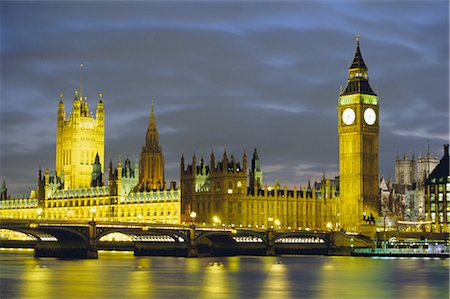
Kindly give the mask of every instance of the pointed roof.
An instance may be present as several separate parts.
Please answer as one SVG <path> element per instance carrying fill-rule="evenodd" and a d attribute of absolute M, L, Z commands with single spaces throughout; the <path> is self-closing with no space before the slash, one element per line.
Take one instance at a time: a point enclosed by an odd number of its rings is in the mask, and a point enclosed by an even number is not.
<path fill-rule="evenodd" d="M 342 95 L 359 94 L 363 94 L 376 95 L 372 89 L 369 83 L 367 73 L 367 67 L 365 64 L 361 54 L 359 40 L 359 34 L 357 37 L 357 45 L 355 55 L 352 63 L 349 69 L 349 77 L 346 88 L 341 94 Z"/>
<path fill-rule="evenodd" d="M 360 38 L 358 34 L 356 40 L 357 41 L 356 50 L 354 58 L 352 63 L 349 69 L 358 68 L 360 68 L 367 69 L 367 68 L 362 57 L 360 47 L 360 42 L 359 44 Z"/>
<path fill-rule="evenodd" d="M 154 100 L 152 100 L 152 105 L 151 109 L 150 122 L 151 125 L 155 125 L 154 109 Z"/>

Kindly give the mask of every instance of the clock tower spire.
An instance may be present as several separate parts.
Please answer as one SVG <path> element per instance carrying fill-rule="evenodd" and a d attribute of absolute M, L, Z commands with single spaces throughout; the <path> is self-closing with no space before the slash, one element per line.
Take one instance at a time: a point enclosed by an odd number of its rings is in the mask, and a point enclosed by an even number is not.
<path fill-rule="evenodd" d="M 338 101 L 338 131 L 339 139 L 340 195 L 342 202 L 342 225 L 346 230 L 357 231 L 364 214 L 368 217 L 372 216 L 376 218 L 379 214 L 378 175 L 378 156 L 379 114 L 378 97 L 369 85 L 368 69 L 361 55 L 359 36 L 357 36 L 355 56 L 348 70 L 348 78 L 346 88 L 341 91 Z"/>

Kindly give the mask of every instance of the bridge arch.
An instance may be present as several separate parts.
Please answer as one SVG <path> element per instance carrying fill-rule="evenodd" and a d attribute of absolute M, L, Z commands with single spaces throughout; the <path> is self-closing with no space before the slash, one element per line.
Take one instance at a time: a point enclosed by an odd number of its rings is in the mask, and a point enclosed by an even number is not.
<path fill-rule="evenodd" d="M 152 229 L 142 230 L 143 229 L 130 230 L 118 228 L 103 230 L 96 235 L 96 242 L 103 242 L 101 239 L 109 235 L 116 234 L 130 238 L 125 241 L 133 242 L 163 242 L 188 243 L 188 232 L 184 233 L 176 231 L 164 231 Z"/>

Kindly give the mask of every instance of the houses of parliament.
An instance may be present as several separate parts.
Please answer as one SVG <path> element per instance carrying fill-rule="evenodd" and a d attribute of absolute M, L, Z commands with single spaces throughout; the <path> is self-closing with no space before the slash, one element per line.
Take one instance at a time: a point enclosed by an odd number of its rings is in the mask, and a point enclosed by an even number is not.
<path fill-rule="evenodd" d="M 55 170 L 52 174 L 48 169 L 38 171 L 36 188 L 25 198 L 12 198 L 8 195 L 5 181 L 0 189 L 0 218 L 117 221 L 175 224 L 192 222 L 236 227 L 300 229 L 324 230 L 331 229 L 358 230 L 366 216 L 380 218 L 380 195 L 378 171 L 379 102 L 378 97 L 369 85 L 368 70 L 362 57 L 358 38 L 355 54 L 349 69 L 346 88 L 340 92 L 337 104 L 337 125 L 339 140 L 339 160 L 340 176 L 332 179 L 324 177 L 320 180 L 298 188 L 288 189 L 277 181 L 273 187 L 264 184 L 262 163 L 257 149 L 248 154 L 243 151 L 241 160 L 225 151 L 221 154 L 212 152 L 208 161 L 194 155 L 187 161 L 182 155 L 180 163 L 180 187 L 174 181 L 167 186 L 165 181 L 163 148 L 160 144 L 155 115 L 155 106 L 152 102 L 147 129 L 139 161 L 109 161 L 106 171 L 104 158 L 105 110 L 102 94 L 98 97 L 95 115 L 89 109 L 87 97 L 83 97 L 82 80 L 74 96 L 70 113 L 66 113 L 65 98 L 61 95 L 57 110 Z M 448 229 L 448 212 L 441 218 Z M 450 209 L 445 196 L 443 209 Z"/>

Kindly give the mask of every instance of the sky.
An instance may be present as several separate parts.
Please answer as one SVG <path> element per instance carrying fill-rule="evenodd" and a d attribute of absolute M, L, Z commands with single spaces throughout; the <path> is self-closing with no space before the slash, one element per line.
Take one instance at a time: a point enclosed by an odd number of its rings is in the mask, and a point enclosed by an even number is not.
<path fill-rule="evenodd" d="M 449 141 L 449 1 L 239 1 L 163 2 L 81 1 L 61 2 L 1 1 L 0 179 L 5 179 L 9 192 L 14 195 L 27 194 L 36 186 L 38 168 L 48 168 L 52 174 L 55 167 L 56 112 L 60 94 L 64 94 L 66 113 L 70 112 L 75 90 L 79 89 L 80 66 L 83 62 L 83 95 L 87 96 L 90 110 L 95 112 L 99 92 L 103 94 L 105 109 L 105 161 L 129 158 L 134 164 L 144 143 L 152 102 L 155 101 L 155 116 L 164 157 L 166 182 L 179 181 L 181 154 L 189 161 L 194 153 L 208 162 L 212 149 L 219 158 L 225 150 L 241 161 L 244 149 L 250 158 L 254 148 L 258 148 L 265 184 L 273 185 L 278 178 L 281 185 L 299 186 L 321 178 L 324 173 L 331 178 L 339 174 L 337 122 L 337 102 L 340 86 L 346 87 L 348 69 L 355 54 L 356 35 L 360 34 L 361 52 L 367 66 L 371 86 L 379 96 L 380 110 L 379 163 L 380 176 L 394 178 L 394 165 L 397 154 L 424 154 L 429 143 L 432 154 L 442 158 L 443 144 Z"/>

